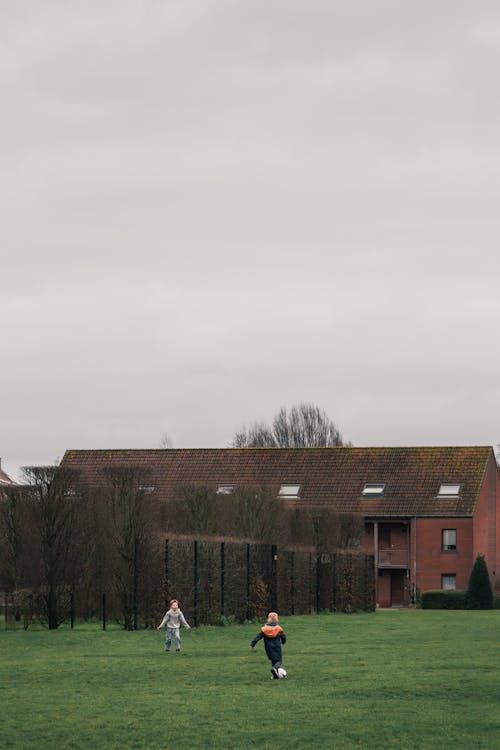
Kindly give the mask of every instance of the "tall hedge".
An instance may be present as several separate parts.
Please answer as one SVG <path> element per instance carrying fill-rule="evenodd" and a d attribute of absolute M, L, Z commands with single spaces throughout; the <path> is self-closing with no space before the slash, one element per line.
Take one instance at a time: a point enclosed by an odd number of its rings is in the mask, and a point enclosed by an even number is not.
<path fill-rule="evenodd" d="M 493 609 L 493 593 L 487 567 L 483 555 L 478 555 L 473 566 L 470 576 L 466 595 L 465 608 L 477 610 L 480 609 Z"/>

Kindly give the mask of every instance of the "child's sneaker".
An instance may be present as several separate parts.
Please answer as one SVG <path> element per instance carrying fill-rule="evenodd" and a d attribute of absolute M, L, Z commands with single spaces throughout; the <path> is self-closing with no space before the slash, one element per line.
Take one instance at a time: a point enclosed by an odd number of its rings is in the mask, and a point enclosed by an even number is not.
<path fill-rule="evenodd" d="M 271 668 L 272 679 L 279 679 L 278 671 L 275 667 Z"/>

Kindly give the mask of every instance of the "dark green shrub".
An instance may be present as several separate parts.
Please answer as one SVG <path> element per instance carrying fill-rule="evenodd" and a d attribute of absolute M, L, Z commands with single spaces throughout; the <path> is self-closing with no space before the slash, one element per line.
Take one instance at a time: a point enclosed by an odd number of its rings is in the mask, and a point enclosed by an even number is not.
<path fill-rule="evenodd" d="M 496 609 L 500 609 L 500 596 L 496 594 L 494 595 L 493 608 Z"/>
<path fill-rule="evenodd" d="M 226 627 L 230 626 L 235 624 L 235 616 L 233 615 L 224 615 L 220 614 L 216 619 L 214 624 L 217 626 Z"/>
<path fill-rule="evenodd" d="M 457 589 L 455 590 L 445 590 L 444 604 L 443 608 L 446 609 L 462 610 L 465 609 L 466 590 Z"/>
<path fill-rule="evenodd" d="M 478 555 L 473 566 L 468 583 L 465 606 L 466 609 L 493 609 L 493 593 L 487 567 L 483 555 Z"/>
<path fill-rule="evenodd" d="M 441 609 L 454 610 L 465 609 L 465 601 L 466 591 L 457 589 L 450 590 L 446 589 L 447 590 L 438 589 L 440 590 L 429 590 L 422 593 L 422 609 Z"/>

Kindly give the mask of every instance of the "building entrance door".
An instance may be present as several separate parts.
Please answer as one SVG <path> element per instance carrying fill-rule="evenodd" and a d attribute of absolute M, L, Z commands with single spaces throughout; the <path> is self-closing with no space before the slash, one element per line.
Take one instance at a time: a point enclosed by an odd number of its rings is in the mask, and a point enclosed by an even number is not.
<path fill-rule="evenodd" d="M 391 572 L 391 607 L 400 607 L 404 606 L 404 574 L 397 572 Z"/>

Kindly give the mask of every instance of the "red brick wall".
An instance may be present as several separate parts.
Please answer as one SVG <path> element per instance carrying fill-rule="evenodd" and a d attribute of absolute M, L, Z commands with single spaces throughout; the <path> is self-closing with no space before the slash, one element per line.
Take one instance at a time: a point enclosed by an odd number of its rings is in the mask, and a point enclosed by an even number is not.
<path fill-rule="evenodd" d="M 497 515 L 497 497 L 500 501 L 498 470 L 493 455 L 487 468 L 475 512 L 474 517 L 473 552 L 473 562 L 479 554 L 484 555 L 493 587 L 495 587 L 499 549 L 498 536 L 499 521 Z"/>
<path fill-rule="evenodd" d="M 473 561 L 473 523 L 471 518 L 417 518 L 417 568 L 416 579 L 417 585 L 421 592 L 431 589 L 441 589 L 441 578 L 442 574 L 456 573 L 456 586 L 460 589 L 466 589 Z M 457 550 L 453 552 L 442 551 L 442 529 L 457 529 Z M 412 525 L 410 537 L 410 565 L 411 579 L 413 584 L 414 560 L 414 533 L 412 520 Z"/>
<path fill-rule="evenodd" d="M 495 474 L 496 496 L 496 522 L 495 526 L 496 534 L 496 561 L 493 578 L 495 589 L 500 592 L 500 473 L 497 468 Z"/>

